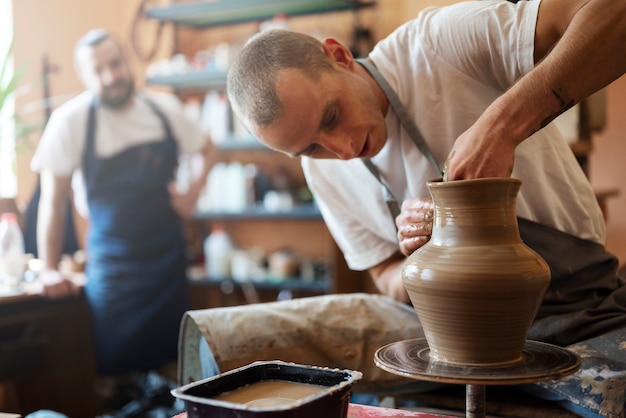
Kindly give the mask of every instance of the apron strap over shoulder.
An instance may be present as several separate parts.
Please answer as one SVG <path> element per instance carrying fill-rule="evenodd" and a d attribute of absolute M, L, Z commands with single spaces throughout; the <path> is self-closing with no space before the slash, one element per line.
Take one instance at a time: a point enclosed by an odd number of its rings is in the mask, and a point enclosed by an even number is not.
<path fill-rule="evenodd" d="M 418 148 L 422 153 L 439 173 L 443 173 L 443 167 L 438 163 L 426 141 L 394 90 L 374 65 L 368 59 L 357 59 L 356 61 L 359 63 L 372 75 L 384 92 L 393 110 L 396 114 L 404 128 Z"/>
<path fill-rule="evenodd" d="M 390 103 L 393 110 L 396 114 L 404 128 L 418 148 L 439 173 L 443 170 L 437 161 L 424 138 L 394 90 L 374 65 L 366 59 L 356 59 L 374 78 L 378 83 L 382 89 Z M 383 195 L 395 225 L 395 219 L 400 213 L 400 205 L 398 201 L 381 177 L 377 168 L 370 159 L 362 159 L 361 161 L 376 178 L 382 186 Z"/>

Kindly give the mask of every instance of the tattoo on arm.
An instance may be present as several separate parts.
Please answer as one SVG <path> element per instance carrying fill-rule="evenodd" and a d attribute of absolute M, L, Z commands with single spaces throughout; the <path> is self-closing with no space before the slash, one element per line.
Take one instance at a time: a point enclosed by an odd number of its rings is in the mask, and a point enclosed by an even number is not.
<path fill-rule="evenodd" d="M 553 94 L 559 103 L 559 111 L 551 115 L 547 118 L 541 123 L 541 128 L 543 128 L 557 117 L 563 113 L 574 105 L 573 99 L 569 96 L 564 88 L 560 86 L 556 86 L 552 91 Z"/>
<path fill-rule="evenodd" d="M 561 109 L 561 113 L 572 107 L 574 103 L 573 99 L 569 96 L 565 89 L 561 86 L 556 86 L 552 92 L 558 101 Z"/>

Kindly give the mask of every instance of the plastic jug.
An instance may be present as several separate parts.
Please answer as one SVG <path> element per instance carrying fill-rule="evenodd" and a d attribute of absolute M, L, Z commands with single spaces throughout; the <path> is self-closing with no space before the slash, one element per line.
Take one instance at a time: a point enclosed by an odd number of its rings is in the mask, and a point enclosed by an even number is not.
<path fill-rule="evenodd" d="M 10 292 L 19 289 L 24 272 L 25 255 L 24 240 L 16 213 L 3 213 L 0 218 L 0 289 L 5 292 Z"/>

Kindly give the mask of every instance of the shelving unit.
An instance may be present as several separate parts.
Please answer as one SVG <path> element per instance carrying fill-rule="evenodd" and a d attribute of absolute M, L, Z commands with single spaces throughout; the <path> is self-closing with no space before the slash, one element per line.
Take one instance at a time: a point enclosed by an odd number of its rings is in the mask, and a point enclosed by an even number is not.
<path fill-rule="evenodd" d="M 323 223 L 319 210 L 313 204 L 296 206 L 292 210 L 284 212 L 270 212 L 262 208 L 256 208 L 240 212 L 199 212 L 194 216 L 196 225 L 195 231 L 202 237 L 206 236 L 214 224 L 222 225 L 229 233 L 233 241 L 242 248 L 262 248 L 268 256 L 273 252 L 288 249 L 318 265 L 323 260 L 321 270 L 315 268 L 315 276 L 305 279 L 298 277 L 279 278 L 268 272 L 266 277 L 247 280 L 243 283 L 228 277 L 208 278 L 201 272 L 192 281 L 195 299 L 204 300 L 196 305 L 208 304 L 231 305 L 249 302 L 246 291 L 253 287 L 261 301 L 275 300 L 282 291 L 289 291 L 293 297 L 308 296 L 335 292 L 342 287 L 336 280 L 342 269 L 346 269 L 343 258 Z"/>
<path fill-rule="evenodd" d="M 202 278 L 193 281 L 194 292 L 192 299 L 197 306 L 208 305 L 235 305 L 277 300 L 282 295 L 287 294 L 290 298 L 317 295 L 327 293 L 330 286 L 330 278 L 305 281 L 298 278 L 291 278 L 280 280 L 271 279 L 260 281 L 239 282 L 229 278 Z"/>
<path fill-rule="evenodd" d="M 198 308 L 232 305 L 251 302 L 249 294 L 251 290 L 262 301 L 275 300 L 286 292 L 295 297 L 329 293 L 368 291 L 372 286 L 366 273 L 354 272 L 348 269 L 342 254 L 330 235 L 316 205 L 296 205 L 292 210 L 285 212 L 269 212 L 261 207 L 256 207 L 240 212 L 197 212 L 190 227 L 192 234 L 190 240 L 197 249 L 214 223 L 221 223 L 239 248 L 261 247 L 268 254 L 286 248 L 292 249 L 297 255 L 304 255 L 310 260 L 323 260 L 327 265 L 322 276 L 316 276 L 314 280 L 294 277 L 278 281 L 270 275 L 262 280 L 240 282 L 227 278 L 208 278 L 201 274 L 191 281 L 193 307 Z M 176 25 L 178 45 L 185 49 L 176 51 L 188 56 L 195 54 L 192 44 L 196 40 L 198 49 L 206 48 L 206 44 L 197 41 L 197 30 L 210 31 L 218 27 L 220 36 L 226 34 L 225 26 L 267 20 L 280 13 L 290 17 L 344 11 L 354 11 L 376 5 L 374 1 L 335 0 L 221 0 L 212 2 L 179 3 L 147 9 L 146 17 Z M 220 160 L 227 162 L 253 162 L 271 170 L 279 166 L 288 166 L 291 174 L 296 174 L 298 183 L 304 185 L 304 178 L 298 161 L 272 151 L 257 141 L 233 139 L 217 144 Z M 211 69 L 204 69 L 187 73 L 148 77 L 146 81 L 149 85 L 169 87 L 182 97 L 187 97 L 205 93 L 211 90 L 225 91 L 227 71 Z"/>
<path fill-rule="evenodd" d="M 146 10 L 146 17 L 165 23 L 171 23 L 179 27 L 187 27 L 197 29 L 207 29 L 250 22 L 256 22 L 270 19 L 278 14 L 292 17 L 346 11 L 355 11 L 376 6 L 376 0 L 226 0 L 217 1 L 203 1 L 183 3 L 175 3 L 163 6 L 155 6 Z M 226 81 L 227 71 L 211 69 L 171 75 L 148 77 L 147 84 L 169 86 L 176 90 L 213 89 L 224 89 Z"/>

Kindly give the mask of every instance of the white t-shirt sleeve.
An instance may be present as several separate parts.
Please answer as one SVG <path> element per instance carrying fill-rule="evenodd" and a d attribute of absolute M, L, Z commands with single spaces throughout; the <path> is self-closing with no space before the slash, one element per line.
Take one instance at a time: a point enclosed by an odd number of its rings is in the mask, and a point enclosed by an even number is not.
<path fill-rule="evenodd" d="M 429 47 L 446 62 L 466 75 L 491 87 L 497 86 L 504 91 L 518 79 L 533 68 L 534 62 L 532 52 L 534 48 L 534 37 L 537 13 L 540 1 L 524 1 L 516 3 L 504 1 L 473 1 L 456 4 L 450 7 L 434 8 L 427 9 L 419 15 L 413 27 L 417 35 L 422 41 L 425 47 Z"/>
<path fill-rule="evenodd" d="M 302 157 L 302 166 L 305 176 L 329 230 L 343 254 L 349 267 L 357 271 L 369 269 L 393 255 L 398 250 L 393 219 L 386 204 L 382 198 L 382 190 L 380 184 L 361 162 L 357 160 L 344 161 L 330 160 L 318 160 Z"/>
<path fill-rule="evenodd" d="M 457 115 L 453 110 L 459 94 L 465 107 L 481 98 L 475 107 L 481 110 L 486 103 L 510 87 L 516 79 L 533 68 L 534 24 L 538 2 L 532 1 L 532 5 L 515 6 L 511 3 L 484 1 L 457 4 L 451 7 L 426 10 L 415 19 L 405 24 L 376 46 L 370 56 L 392 84 L 396 86 L 405 106 L 415 112 L 417 117 L 428 113 L 428 99 L 433 96 L 434 108 L 449 112 L 434 114 L 422 126 L 431 138 L 439 138 L 432 122 L 437 125 L 444 117 L 448 131 L 460 133 L 477 118 L 477 112 Z M 382 196 L 381 186 L 359 161 L 317 161 L 303 158 L 302 163 L 305 175 L 330 231 L 343 252 L 349 267 L 355 270 L 368 269 L 383 261 L 399 250 L 394 223 Z M 421 197 L 416 191 L 425 187 L 413 180 L 426 175 L 405 152 L 391 162 L 398 171 L 404 166 L 413 183 L 410 190 L 406 179 L 394 183 L 393 176 L 388 176 L 398 198 Z M 449 151 L 445 142 L 433 144 L 433 152 L 446 156 Z M 391 141 L 400 141 L 400 132 L 390 131 Z M 428 83 L 423 91 L 416 80 L 426 79 Z M 439 91 L 440 86 L 444 88 L 446 95 Z M 383 160 L 381 168 L 389 167 Z M 412 151 L 416 146 L 408 141 Z M 457 86 L 466 88 L 457 91 Z M 415 94 L 421 94 L 419 101 Z M 450 98 L 450 90 L 455 96 Z"/>
<path fill-rule="evenodd" d="M 86 131 L 87 107 L 80 107 L 81 98 L 72 101 L 54 111 L 51 115 L 44 129 L 31 163 L 31 169 L 36 172 L 40 172 L 45 169 L 50 171 L 59 176 L 68 177 L 81 165 Z"/>

